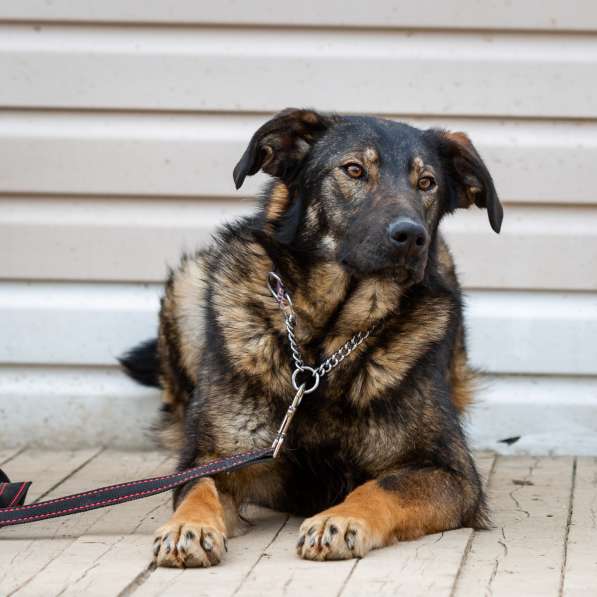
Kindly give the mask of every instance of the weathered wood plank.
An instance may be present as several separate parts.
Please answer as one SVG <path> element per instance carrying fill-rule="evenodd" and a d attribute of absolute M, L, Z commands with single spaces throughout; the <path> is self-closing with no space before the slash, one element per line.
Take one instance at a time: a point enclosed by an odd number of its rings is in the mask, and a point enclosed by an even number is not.
<path fill-rule="evenodd" d="M 17 595 L 32 596 L 44 594 L 77 595 L 117 595 L 151 562 L 151 534 L 171 512 L 171 496 L 161 494 L 111 508 L 84 531 L 84 535 L 78 538 L 53 560 L 21 591 Z M 145 470 L 130 474 L 164 475 L 174 469 L 174 460 L 164 458 L 164 453 L 153 452 L 138 455 L 145 460 Z"/>
<path fill-rule="evenodd" d="M 172 514 L 172 495 L 162 495 L 146 499 L 148 502 L 141 512 L 137 512 L 137 525 L 131 534 L 89 534 L 81 537 L 66 550 L 64 555 L 75 558 L 78 575 L 64 584 L 63 597 L 83 595 L 102 597 L 106 595 L 116 595 L 136 585 L 137 580 L 150 573 L 148 569 L 151 562 L 151 550 L 153 543 L 153 533 Z M 101 521 L 99 525 L 91 527 L 90 533 L 106 530 L 106 521 Z M 172 468 L 168 460 L 155 471 L 157 475 Z M 91 559 L 80 552 L 89 550 L 95 553 L 95 557 Z M 136 514 L 132 512 L 128 514 L 132 519 Z"/>
<path fill-rule="evenodd" d="M 32 481 L 27 498 L 27 504 L 38 500 L 52 489 L 59 486 L 67 478 L 90 461 L 100 453 L 101 449 L 97 448 L 72 451 L 51 451 L 36 449 L 28 449 L 9 462 L 4 469 L 11 479 L 18 481 Z M 50 470 L 45 469 L 50 462 Z"/>
<path fill-rule="evenodd" d="M 575 488 L 573 498 L 571 518 L 568 539 L 566 563 L 563 582 L 563 597 L 586 597 L 589 591 L 594 590 L 597 580 L 597 458 L 578 458 L 575 477 Z"/>
<path fill-rule="evenodd" d="M 355 560 L 333 561 L 323 563 L 303 560 L 297 557 L 295 548 L 300 524 L 302 520 L 294 517 L 289 519 L 274 541 L 265 551 L 257 564 L 244 580 L 235 596 L 242 597 L 260 597 L 266 592 L 272 595 L 299 596 L 320 594 L 331 595 L 337 595 L 348 578 L 355 564 Z"/>
<path fill-rule="evenodd" d="M 411 597 L 432 595 L 436 597 L 449 596 L 460 567 L 463 556 L 473 533 L 472 529 L 467 528 L 426 536 L 418 540 L 405 542 L 372 552 L 357 563 L 346 587 L 341 593 L 342 597 L 359 597 L 365 595 L 407 595 Z"/>
<path fill-rule="evenodd" d="M 60 483 L 66 484 L 70 475 L 101 451 L 98 449 L 94 451 L 80 451 L 79 456 L 65 457 L 65 453 L 42 452 L 38 451 L 24 452 L 11 461 L 7 467 L 7 473 L 16 479 L 21 479 L 20 475 L 25 474 L 35 482 L 30 491 L 30 495 L 44 496 L 45 491 L 54 488 L 48 495 L 48 499 L 66 494 L 61 492 Z M 21 537 L 32 532 L 34 526 L 8 527 L 0 530 L 0 595 L 8 594 L 22 586 L 39 571 L 47 560 L 45 550 L 33 540 Z M 46 523 L 39 522 L 35 525 L 42 525 Z M 70 470 L 65 466 L 70 464 Z"/>
<path fill-rule="evenodd" d="M 490 503 L 496 528 L 475 533 L 455 588 L 454 596 L 489 595 L 494 597 L 518 595 L 545 597 L 558 595 L 572 479 L 573 459 L 568 457 L 555 458 L 499 457 L 489 484 Z"/>
<path fill-rule="evenodd" d="M 0 465 L 3 465 L 16 456 L 24 449 L 22 448 L 8 448 L 0 450 Z"/>
<path fill-rule="evenodd" d="M 115 508 L 105 508 L 67 517 L 38 522 L 34 524 L 2 529 L 0 544 L 0 562 L 8 562 L 0 570 L 0 590 L 9 593 L 26 589 L 28 584 L 78 537 L 97 524 L 102 531 L 113 531 L 116 527 L 120 533 L 132 532 L 137 524 L 134 516 L 129 520 L 122 520 L 121 515 L 111 513 Z M 47 494 L 48 498 L 59 497 L 99 486 L 149 475 L 156 469 L 156 458 L 150 453 L 123 453 L 104 451 Z M 48 452 L 46 458 L 38 460 L 38 465 L 50 469 L 54 466 L 53 454 Z M 124 504 L 116 508 L 125 509 L 131 504 Z M 18 566 L 12 565 L 18 561 Z M 166 457 L 160 456 L 163 461 Z"/>
<path fill-rule="evenodd" d="M 489 451 L 481 451 L 474 454 L 474 458 L 476 465 L 484 486 L 487 487 L 490 476 L 493 470 L 496 459 L 496 453 Z"/>
<path fill-rule="evenodd" d="M 208 570 L 147 570 L 153 529 L 170 513 L 168 496 L 159 496 L 86 515 L 25 527 L 1 530 L 0 542 L 0 594 L 15 592 L 19 595 L 105 595 L 133 589 L 138 595 L 212 595 L 315 594 L 340 594 L 344 597 L 368 594 L 449 595 L 467 545 L 471 548 L 457 579 L 454 595 L 508 595 L 517 594 L 549 596 L 558 594 L 564 560 L 564 545 L 572 484 L 572 458 L 499 458 L 488 486 L 497 529 L 472 535 L 468 529 L 439 534 L 374 552 L 359 562 L 310 563 L 296 558 L 294 547 L 300 520 L 292 518 L 284 526 L 285 515 L 261 511 L 256 514 L 256 527 L 248 534 L 233 540 L 224 565 Z M 597 458 L 585 458 L 578 461 L 562 595 L 585 597 L 597 574 L 595 518 L 594 513 L 597 497 Z M 161 454 L 125 454 L 106 451 L 81 468 L 50 494 L 60 495 L 97 484 L 168 470 L 171 465 Z M 11 461 L 21 466 L 13 468 L 41 481 L 39 494 L 47 491 L 68 468 L 67 462 L 77 462 L 76 457 L 27 451 Z M 481 453 L 474 455 L 482 478 L 492 472 L 493 454 Z"/>
<path fill-rule="evenodd" d="M 270 552 L 270 546 L 287 519 L 287 515 L 257 508 L 251 508 L 246 515 L 255 524 L 246 534 L 230 540 L 228 553 L 220 566 L 202 570 L 190 569 L 184 571 L 159 568 L 153 572 L 135 592 L 135 597 L 160 596 L 175 596 L 189 594 L 199 597 L 228 597 L 233 595 L 253 568 L 264 554 Z M 269 582 L 267 590 L 262 585 L 260 591 L 269 590 Z"/>
<path fill-rule="evenodd" d="M 116 595 L 128 585 L 149 562 L 151 539 L 143 535 L 85 535 L 70 545 L 32 580 L 28 585 L 15 594 L 21 597 L 29 596 L 34 597 L 42 595 L 82 595 L 97 596 Z"/>

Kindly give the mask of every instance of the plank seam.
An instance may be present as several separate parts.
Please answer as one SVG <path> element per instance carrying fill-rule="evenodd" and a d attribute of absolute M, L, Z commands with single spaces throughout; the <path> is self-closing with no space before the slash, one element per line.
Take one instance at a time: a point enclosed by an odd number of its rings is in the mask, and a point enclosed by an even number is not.
<path fill-rule="evenodd" d="M 83 468 L 105 450 L 105 448 L 100 448 L 89 457 L 60 480 L 45 491 L 37 498 L 33 502 L 33 504 L 37 502 L 66 481 Z M 45 570 L 52 562 L 56 558 L 60 556 L 68 546 L 65 546 L 59 553 L 55 554 L 55 557 L 46 562 L 44 566 L 24 581 L 11 592 L 7 595 L 10 597 L 17 593 L 27 586 L 34 578 Z M 72 545 L 77 539 L 73 539 L 69 545 Z"/>
<path fill-rule="evenodd" d="M 99 561 L 117 545 L 124 540 L 125 534 L 118 539 L 116 543 L 110 545 L 107 549 L 94 559 L 76 579 L 72 580 L 68 580 L 62 588 L 59 593 L 57 593 L 56 597 L 62 597 L 66 591 L 70 589 L 85 578 L 91 571 L 95 569 L 100 565 Z"/>
<path fill-rule="evenodd" d="M 24 446 L 18 449 L 11 455 L 7 458 L 1 461 L 0 465 L 5 465 L 5 464 L 10 462 L 25 451 L 27 449 L 27 445 Z"/>
<path fill-rule="evenodd" d="M 463 569 L 465 563 L 472 548 L 473 541 L 476 531 L 474 530 L 470 533 L 461 558 L 452 586 L 449 597 L 454 597 L 457 585 Z"/>
<path fill-rule="evenodd" d="M 49 488 L 40 495 L 33 503 L 37 503 L 41 499 L 57 488 L 62 484 L 69 479 L 83 468 L 94 459 L 102 453 L 106 449 L 102 447 L 92 454 L 88 459 L 83 462 L 64 477 Z"/>
<path fill-rule="evenodd" d="M 150 562 L 146 568 L 139 573 L 119 592 L 117 597 L 127 597 L 131 595 L 147 581 L 156 568 L 154 562 Z M 146 514 L 137 524 L 130 535 L 134 535 L 141 526 L 146 518 L 156 511 L 170 499 L 169 493 L 168 497 L 154 508 L 148 512 Z M 170 456 L 166 456 L 158 466 L 158 468 L 167 462 L 170 458 Z M 113 545 L 109 548 L 112 549 Z"/>
<path fill-rule="evenodd" d="M 347 576 L 346 577 L 339 590 L 336 597 L 341 597 L 341 596 L 347 587 L 349 582 L 353 575 L 360 561 L 359 559 L 356 559 L 354 563 L 351 567 Z"/>
<path fill-rule="evenodd" d="M 286 526 L 289 520 L 290 520 L 290 516 L 287 514 L 285 519 L 276 532 L 271 540 L 262 551 L 261 553 L 255 562 L 244 576 L 239 584 L 232 594 L 232 597 L 238 594 L 242 587 L 245 582 L 259 563 L 263 558 L 266 552 L 270 547 L 275 542 L 282 531 Z"/>
<path fill-rule="evenodd" d="M 152 561 L 145 569 L 135 576 L 131 582 L 127 585 L 124 588 L 118 595 L 117 597 L 127 597 L 131 595 L 146 582 L 151 575 L 157 568 L 155 564 Z"/>
<path fill-rule="evenodd" d="M 471 552 L 474 539 L 478 531 L 473 529 L 473 532 L 470 534 L 461 559 L 459 566 L 453 582 L 452 589 L 448 597 L 455 597 L 459 582 L 465 565 Z M 486 494 L 489 488 L 489 486 L 494 474 L 499 456 L 498 454 L 494 454 L 494 456 L 484 487 Z"/>
<path fill-rule="evenodd" d="M 564 538 L 563 555 L 561 568 L 560 581 L 558 595 L 559 597 L 563 596 L 567 563 L 568 548 L 568 544 L 573 513 L 574 494 L 576 487 L 577 458 L 575 457 L 573 461 L 572 471 L 571 486 L 569 497 L 568 511 L 565 534 Z"/>

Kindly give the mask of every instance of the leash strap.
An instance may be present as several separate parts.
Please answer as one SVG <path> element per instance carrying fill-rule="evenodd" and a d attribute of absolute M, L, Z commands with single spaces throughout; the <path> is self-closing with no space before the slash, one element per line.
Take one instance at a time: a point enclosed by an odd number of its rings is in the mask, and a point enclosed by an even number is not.
<path fill-rule="evenodd" d="M 10 482 L 7 476 L 0 470 L 0 527 L 21 524 L 78 513 L 138 499 L 164 492 L 192 480 L 218 473 L 230 471 L 255 463 L 270 460 L 273 456 L 273 448 L 263 448 L 216 460 L 206 464 L 168 475 L 114 485 L 30 505 L 22 505 L 31 482 Z"/>

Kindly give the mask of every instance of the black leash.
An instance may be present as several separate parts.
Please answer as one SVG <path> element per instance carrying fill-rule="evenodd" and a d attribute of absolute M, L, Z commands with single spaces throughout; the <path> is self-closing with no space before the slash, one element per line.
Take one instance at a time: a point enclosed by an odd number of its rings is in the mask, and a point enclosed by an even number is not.
<path fill-rule="evenodd" d="M 273 458 L 273 448 L 270 447 L 251 451 L 224 458 L 180 472 L 158 477 L 118 484 L 29 505 L 23 505 L 28 490 L 32 482 L 11 482 L 0 468 L 0 527 L 23 524 L 51 518 L 59 517 L 143 498 L 170 490 L 189 481 L 213 474 L 235 470 L 251 464 L 266 461 Z"/>

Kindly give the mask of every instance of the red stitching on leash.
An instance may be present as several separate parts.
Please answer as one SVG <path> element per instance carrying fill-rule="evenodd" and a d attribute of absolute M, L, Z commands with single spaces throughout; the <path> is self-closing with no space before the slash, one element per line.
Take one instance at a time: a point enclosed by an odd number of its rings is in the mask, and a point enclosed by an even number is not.
<path fill-rule="evenodd" d="M 188 470 L 143 480 L 109 486 L 86 492 L 26 506 L 0 508 L 0 514 L 14 512 L 21 513 L 26 509 L 42 507 L 95 494 L 101 492 L 106 492 L 125 487 L 175 478 L 173 482 L 146 490 L 103 499 L 98 501 L 69 508 L 47 512 L 0 522 L 0 526 L 12 526 L 23 523 L 57 517 L 81 511 L 87 511 L 115 503 L 119 503 L 146 496 L 161 493 L 180 485 L 194 478 L 198 478 L 224 471 L 244 463 L 250 463 L 252 456 L 266 456 L 272 448 L 262 448 L 235 455 L 198 466 Z M 11 503 L 12 505 L 28 484 L 24 482 Z"/>
<path fill-rule="evenodd" d="M 192 476 L 193 471 L 200 469 L 207 468 L 206 472 L 213 472 L 208 469 L 220 460 L 216 460 L 193 468 L 188 470 L 142 480 L 122 483 L 104 487 L 86 492 L 54 499 L 39 503 L 26 505 L 13 508 L 0 508 L 0 512 L 9 512 L 37 507 L 42 504 L 47 505 L 59 503 L 77 497 L 84 497 L 105 491 L 117 489 L 143 483 L 149 483 L 175 477 L 183 474 Z M 265 454 L 269 449 L 263 448 L 242 453 L 226 458 L 226 462 L 233 464 L 239 460 L 243 460 L 245 457 L 263 452 Z"/>
<path fill-rule="evenodd" d="M 179 481 L 168 485 L 153 489 L 108 499 L 94 503 L 58 511 L 54 511 L 50 513 L 36 515 L 18 519 L 19 522 L 25 522 L 33 520 L 38 520 L 46 518 L 55 517 L 61 514 L 73 513 L 79 510 L 84 510 L 93 509 L 97 507 L 102 507 L 116 501 L 126 500 L 132 498 L 161 492 L 167 490 L 180 484 Z M 217 472 L 229 468 L 227 464 L 205 472 Z M 11 525 L 11 520 L 4 523 L 7 527 Z M 245 453 L 247 454 L 258 453 L 259 451 Z M 7 511 L 16 510 L 14 509 L 4 509 Z M 44 502 L 46 505 L 48 502 Z M 38 506 L 41 504 L 35 504 Z"/>
<path fill-rule="evenodd" d="M 16 503 L 18 503 L 18 499 L 23 492 L 25 488 L 27 485 L 27 483 L 21 483 L 21 485 L 19 489 L 13 498 L 9 505 L 9 506 L 13 506 Z"/>

